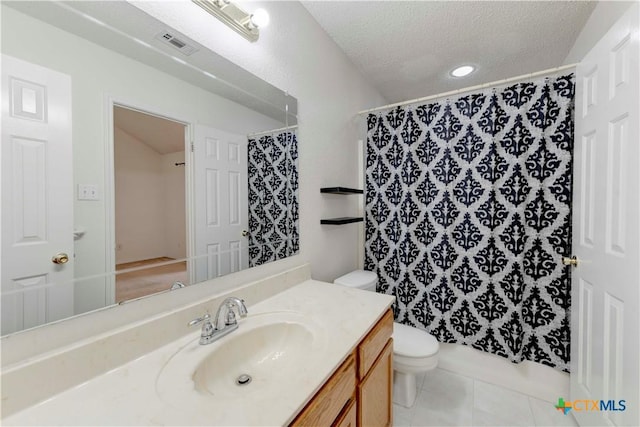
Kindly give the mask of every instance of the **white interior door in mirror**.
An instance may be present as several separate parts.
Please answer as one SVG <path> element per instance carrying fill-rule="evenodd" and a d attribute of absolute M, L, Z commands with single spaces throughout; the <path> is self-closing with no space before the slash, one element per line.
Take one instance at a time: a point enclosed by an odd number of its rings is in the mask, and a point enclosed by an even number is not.
<path fill-rule="evenodd" d="M 639 7 L 636 3 L 588 53 L 577 68 L 576 123 L 574 156 L 573 249 L 579 263 L 572 276 L 571 400 L 606 401 L 606 410 L 583 405 L 569 410 L 581 425 L 640 425 L 640 415 L 638 406 L 640 374 L 638 361 L 639 343 L 640 223 L 638 212 L 640 201 L 639 149 L 640 79 L 640 50 L 638 21 Z"/>
<path fill-rule="evenodd" d="M 248 267 L 248 239 L 243 235 L 243 231 L 248 229 L 248 196 L 247 141 L 246 136 L 233 134 L 198 124 L 195 128 L 195 138 L 193 152 L 194 190 L 193 195 L 195 210 L 194 217 L 195 229 L 195 273 L 197 282 L 242 270 Z"/>
<path fill-rule="evenodd" d="M 39 325 L 73 315 L 73 201 L 71 119 L 71 81 L 70 76 L 2 54 L 2 274 L 2 335 Z"/>

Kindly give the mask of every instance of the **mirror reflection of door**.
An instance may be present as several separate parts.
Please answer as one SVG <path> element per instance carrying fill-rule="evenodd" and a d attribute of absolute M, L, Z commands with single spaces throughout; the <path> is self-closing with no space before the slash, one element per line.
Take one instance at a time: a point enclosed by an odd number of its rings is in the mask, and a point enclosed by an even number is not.
<path fill-rule="evenodd" d="M 74 315 L 73 258 L 73 189 L 71 132 L 71 80 L 68 75 L 6 55 L 2 55 L 2 104 L 1 149 L 2 217 L 1 332 L 4 335 Z"/>
<path fill-rule="evenodd" d="M 236 272 L 247 268 L 249 264 L 248 237 L 248 170 L 247 137 L 198 124 L 195 128 L 193 169 L 195 191 L 194 204 L 194 218 L 195 278 L 197 282 Z"/>
<path fill-rule="evenodd" d="M 170 289 L 175 282 L 188 283 L 187 258 L 188 246 L 186 212 L 186 175 L 185 142 L 186 126 L 181 123 L 120 106 L 114 106 L 114 134 L 115 228 L 115 253 L 116 271 L 115 290 L 117 303 Z"/>

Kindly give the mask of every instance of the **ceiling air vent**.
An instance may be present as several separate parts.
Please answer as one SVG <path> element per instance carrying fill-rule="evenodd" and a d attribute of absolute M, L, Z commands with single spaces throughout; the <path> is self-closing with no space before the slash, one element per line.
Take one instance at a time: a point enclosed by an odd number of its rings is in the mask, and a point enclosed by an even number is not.
<path fill-rule="evenodd" d="M 197 51 L 198 49 L 188 44 L 184 41 L 173 34 L 169 32 L 164 31 L 155 36 L 155 38 L 172 47 L 178 50 L 185 55 L 190 55 Z"/>

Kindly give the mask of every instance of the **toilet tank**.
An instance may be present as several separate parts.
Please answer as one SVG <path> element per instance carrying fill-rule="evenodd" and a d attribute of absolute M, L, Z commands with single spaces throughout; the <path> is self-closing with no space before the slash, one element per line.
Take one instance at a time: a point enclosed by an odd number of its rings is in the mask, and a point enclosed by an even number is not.
<path fill-rule="evenodd" d="M 378 279 L 377 274 L 371 271 L 361 270 L 356 270 L 335 279 L 333 283 L 335 284 L 371 291 L 375 292 Z"/>

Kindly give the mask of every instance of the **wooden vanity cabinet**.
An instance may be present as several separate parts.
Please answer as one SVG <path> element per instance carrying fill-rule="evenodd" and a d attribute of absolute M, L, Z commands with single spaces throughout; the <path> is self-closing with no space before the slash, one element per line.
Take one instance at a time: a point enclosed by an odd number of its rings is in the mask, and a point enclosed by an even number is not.
<path fill-rule="evenodd" d="M 390 309 L 376 324 L 348 358 L 333 374 L 290 425 L 293 426 L 382 427 L 392 425 L 393 346 L 391 337 L 393 330 L 393 316 Z"/>
<path fill-rule="evenodd" d="M 350 402 L 355 401 L 356 375 L 356 358 L 351 354 L 348 359 L 338 368 L 327 382 L 322 387 L 297 417 L 290 426 L 327 426 L 334 425 Z"/>
<path fill-rule="evenodd" d="M 347 406 L 334 424 L 335 427 L 357 427 L 357 406 L 355 400 L 355 395 L 354 397 Z"/>
<path fill-rule="evenodd" d="M 358 420 L 358 426 L 392 426 L 393 356 L 393 347 L 391 338 L 393 331 L 393 316 L 390 309 L 362 341 L 358 347 L 358 368 L 359 380 L 357 388 Z"/>
<path fill-rule="evenodd" d="M 377 360 L 369 371 L 367 376 L 358 384 L 357 391 L 358 415 L 358 426 L 391 426 L 393 421 L 392 410 L 393 368 L 393 351 L 392 340 L 389 340 L 387 344 Z"/>

